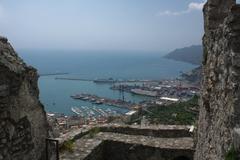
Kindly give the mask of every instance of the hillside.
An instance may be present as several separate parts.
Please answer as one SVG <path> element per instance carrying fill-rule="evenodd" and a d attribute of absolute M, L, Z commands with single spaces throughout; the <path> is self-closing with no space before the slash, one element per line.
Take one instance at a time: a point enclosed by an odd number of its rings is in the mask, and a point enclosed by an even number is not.
<path fill-rule="evenodd" d="M 190 83 L 191 83 L 195 84 L 200 85 L 201 80 L 202 76 L 202 67 L 200 66 L 188 72 L 182 73 L 181 75 L 181 79 Z"/>
<path fill-rule="evenodd" d="M 202 52 L 203 54 L 202 46 L 200 45 L 196 45 L 192 46 L 179 49 L 177 49 L 169 53 L 165 56 L 165 58 L 172 59 L 177 61 L 181 61 L 194 64 L 196 65 L 200 65 L 202 60 Z"/>
<path fill-rule="evenodd" d="M 143 109 L 141 113 L 140 111 L 139 117 L 146 116 L 151 125 L 152 124 L 157 124 L 176 125 L 191 125 L 195 123 L 198 116 L 199 105 L 198 104 L 199 98 L 198 96 L 194 96 L 193 98 L 185 102 L 179 102 L 167 105 L 153 105 L 149 107 L 148 107 L 147 111 Z M 140 118 L 135 121 L 132 121 L 132 123 L 141 123 L 141 118 Z"/>

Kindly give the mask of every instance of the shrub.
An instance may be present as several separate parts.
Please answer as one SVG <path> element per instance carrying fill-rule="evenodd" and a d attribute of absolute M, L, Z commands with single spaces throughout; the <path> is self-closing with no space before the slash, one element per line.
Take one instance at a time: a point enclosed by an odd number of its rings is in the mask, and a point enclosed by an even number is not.
<path fill-rule="evenodd" d="M 61 147 L 60 145 L 60 152 L 68 151 L 69 152 L 73 152 L 74 146 L 74 140 L 67 140 L 69 141 L 65 141 L 62 145 Z"/>
<path fill-rule="evenodd" d="M 96 134 L 98 134 L 100 132 L 100 128 L 98 127 L 96 127 L 92 129 L 89 131 L 89 138 L 94 138 Z"/>

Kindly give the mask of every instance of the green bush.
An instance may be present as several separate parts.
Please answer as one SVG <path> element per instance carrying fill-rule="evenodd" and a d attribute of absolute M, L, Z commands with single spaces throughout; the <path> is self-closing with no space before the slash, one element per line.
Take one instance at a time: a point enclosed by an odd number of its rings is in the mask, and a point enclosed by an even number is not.
<path fill-rule="evenodd" d="M 98 127 L 96 127 L 90 130 L 88 136 L 89 134 L 89 138 L 94 138 L 96 134 L 98 134 L 100 132 L 100 128 Z"/>
<path fill-rule="evenodd" d="M 69 152 L 73 152 L 74 148 L 74 140 L 67 140 L 69 141 L 65 141 L 60 148 L 60 152 L 68 151 Z"/>

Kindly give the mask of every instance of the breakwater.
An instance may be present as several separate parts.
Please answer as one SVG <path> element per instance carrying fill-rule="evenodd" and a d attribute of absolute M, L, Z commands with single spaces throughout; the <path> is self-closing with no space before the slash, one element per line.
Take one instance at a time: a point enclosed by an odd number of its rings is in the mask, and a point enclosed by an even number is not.
<path fill-rule="evenodd" d="M 48 76 L 61 75 L 66 75 L 70 73 L 64 72 L 62 73 L 48 73 L 38 74 L 41 76 Z"/>
<path fill-rule="evenodd" d="M 56 77 L 55 80 L 68 80 L 83 81 L 90 81 L 96 83 L 136 83 L 140 82 L 138 83 L 151 82 L 160 82 L 163 80 L 111 80 L 111 81 L 107 79 L 105 81 L 101 79 L 102 80 L 94 79 L 90 79 L 80 78 L 76 78 L 60 77 Z"/>

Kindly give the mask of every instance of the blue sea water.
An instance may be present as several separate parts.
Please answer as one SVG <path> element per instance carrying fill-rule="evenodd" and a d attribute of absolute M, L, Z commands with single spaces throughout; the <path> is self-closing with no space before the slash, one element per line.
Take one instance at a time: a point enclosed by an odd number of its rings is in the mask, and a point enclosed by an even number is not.
<path fill-rule="evenodd" d="M 47 73 L 66 72 L 70 73 L 59 77 L 91 78 L 89 79 L 104 78 L 129 79 L 156 79 L 154 80 L 162 79 L 175 78 L 182 72 L 192 70 L 195 66 L 187 63 L 179 62 L 162 58 L 162 54 L 159 54 L 150 52 L 146 52 L 108 51 L 67 51 L 33 50 L 19 50 L 18 52 L 23 59 L 29 64 L 37 68 L 39 73 Z M 108 84 L 101 85 L 90 82 L 77 81 L 57 80 L 54 78 L 60 76 L 44 76 L 39 78 L 40 99 L 48 112 L 54 112 L 63 113 L 67 115 L 73 114 L 71 111 L 71 107 L 76 106 L 85 106 L 92 107 L 92 104 L 87 102 L 71 99 L 70 95 L 81 93 L 85 93 L 94 94 L 102 97 L 106 97 L 116 99 L 120 98 L 119 92 L 111 90 Z M 139 102 L 150 98 L 147 97 L 139 96 L 125 93 L 126 100 L 134 102 Z M 100 108 L 105 109 L 110 108 L 118 112 L 124 113 L 128 110 L 101 105 Z"/>

